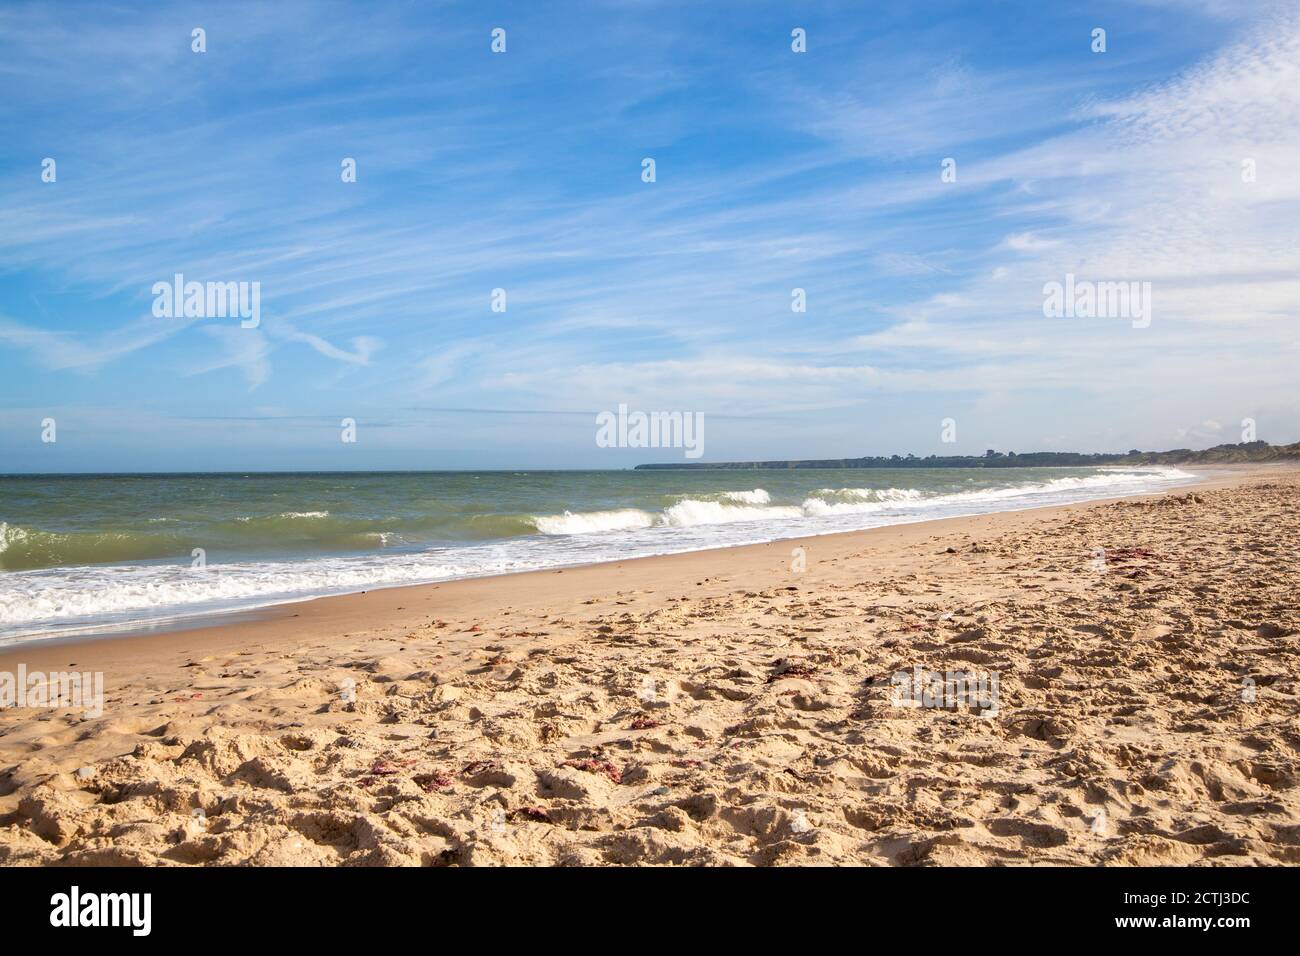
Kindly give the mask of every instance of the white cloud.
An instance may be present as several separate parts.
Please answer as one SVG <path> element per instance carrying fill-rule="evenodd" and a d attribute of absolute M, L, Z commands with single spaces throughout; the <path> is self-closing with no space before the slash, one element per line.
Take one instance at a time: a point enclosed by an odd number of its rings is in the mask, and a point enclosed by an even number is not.
<path fill-rule="evenodd" d="M 192 368 L 190 374 L 200 374 L 227 368 L 236 368 L 242 372 L 251 391 L 265 383 L 271 373 L 270 354 L 272 350 L 270 343 L 260 329 L 246 329 L 230 325 L 209 324 L 201 326 L 203 332 L 215 339 L 222 345 L 224 353 Z"/>
<path fill-rule="evenodd" d="M 92 371 L 111 362 L 169 338 L 187 327 L 190 322 L 182 319 L 141 318 L 100 335 L 87 345 L 78 334 L 67 331 L 54 331 L 33 327 L 0 315 L 0 340 L 13 347 L 28 350 L 46 369 Z"/>

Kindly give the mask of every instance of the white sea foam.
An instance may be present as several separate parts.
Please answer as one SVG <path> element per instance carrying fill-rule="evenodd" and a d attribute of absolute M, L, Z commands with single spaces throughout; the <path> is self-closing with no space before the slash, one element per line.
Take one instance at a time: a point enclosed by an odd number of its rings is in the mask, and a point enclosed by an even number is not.
<path fill-rule="evenodd" d="M 733 505 L 722 502 L 694 499 L 684 499 L 664 510 L 661 523 L 667 527 L 684 528 L 705 525 L 753 521 L 767 521 L 802 517 L 803 512 L 800 508 L 792 506 Z"/>
<path fill-rule="evenodd" d="M 284 512 L 269 517 L 281 519 L 309 519 L 329 517 L 330 511 L 291 512 Z M 261 520 L 266 520 L 266 516 L 246 516 L 236 518 L 237 521 L 246 523 Z"/>
<path fill-rule="evenodd" d="M 766 490 L 759 488 L 748 491 L 730 491 L 721 493 L 720 498 L 725 501 L 746 504 L 753 504 L 760 505 L 770 503 L 770 495 Z"/>
<path fill-rule="evenodd" d="M 812 498 L 828 501 L 849 503 L 858 502 L 895 502 L 920 500 L 924 493 L 918 489 L 910 488 L 867 489 L 861 488 L 845 488 L 835 489 L 825 488 L 813 493 Z"/>
<path fill-rule="evenodd" d="M 549 535 L 565 535 L 588 534 L 659 526 L 682 528 L 700 525 L 799 517 L 804 514 L 799 507 L 764 507 L 770 500 L 770 494 L 761 488 L 750 491 L 722 492 L 716 496 L 719 500 L 685 498 L 656 514 L 636 509 L 627 509 L 593 512 L 566 512 L 560 515 L 535 516 L 531 519 L 541 533 Z"/>
<path fill-rule="evenodd" d="M 932 508 L 956 503 L 969 504 L 989 503 L 1014 499 L 1067 494 L 1074 491 L 1113 491 L 1120 495 L 1150 486 L 1155 482 L 1191 479 L 1194 475 L 1173 468 L 1132 472 L 1116 471 L 1091 476 L 1054 478 L 1044 482 L 1031 482 L 997 488 L 925 496 L 916 489 L 824 489 L 802 503 L 803 512 L 809 516 L 866 514 L 904 508 Z"/>
<path fill-rule="evenodd" d="M 617 510 L 580 513 L 566 512 L 560 515 L 538 516 L 531 519 L 541 533 L 549 535 L 562 535 L 585 534 L 652 527 L 656 520 L 654 515 L 635 509 L 621 509 Z"/>

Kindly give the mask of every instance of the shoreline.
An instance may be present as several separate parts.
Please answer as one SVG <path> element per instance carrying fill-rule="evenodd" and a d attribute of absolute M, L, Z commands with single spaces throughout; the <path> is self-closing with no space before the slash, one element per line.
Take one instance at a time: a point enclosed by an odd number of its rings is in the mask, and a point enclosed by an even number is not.
<path fill-rule="evenodd" d="M 664 559 L 750 547 L 757 547 L 867 533 L 885 528 L 945 521 L 957 521 L 994 514 L 1010 514 L 1108 502 L 1121 499 L 1163 494 L 1182 488 L 1194 487 L 1240 474 L 1253 474 L 1273 468 L 1284 470 L 1292 466 L 1284 465 L 1222 465 L 1197 468 L 1194 479 L 1173 483 L 1171 487 L 1128 495 L 1107 496 L 1060 504 L 1033 504 L 1023 507 L 939 518 L 923 517 L 869 528 L 802 535 L 779 536 L 766 541 L 749 544 L 730 544 L 591 562 L 551 566 L 511 572 L 474 575 L 440 581 L 380 585 L 337 593 L 307 595 L 224 609 L 186 613 L 182 606 L 175 615 L 118 624 L 90 625 L 48 635 L 22 635 L 0 642 L 0 665 L 12 649 L 37 645 L 61 646 L 153 636 L 160 637 L 191 631 L 203 631 L 244 622 L 282 619 L 289 610 L 322 601 L 357 598 L 380 592 L 451 585 L 467 581 L 492 580 L 531 574 L 546 574 L 635 561 Z M 1043 466 L 1041 470 L 1055 470 L 1054 466 Z"/>
<path fill-rule="evenodd" d="M 802 862 L 910 864 L 1300 862 L 1286 835 L 1300 823 L 1300 761 L 1286 745 L 1297 697 L 1286 659 L 1300 650 L 1289 569 L 1300 554 L 1299 470 L 1229 469 L 1169 492 L 888 526 L 823 536 L 318 599 L 266 618 L 158 635 L 22 645 L 0 652 L 0 669 L 101 671 L 105 690 L 102 715 L 30 707 L 0 711 L 0 864 L 173 865 L 780 864 Z M 1000 674 L 1001 701 L 992 711 L 890 707 L 890 676 L 918 668 Z"/>
<path fill-rule="evenodd" d="M 836 558 L 865 546 L 897 550 L 914 544 L 923 537 L 939 537 L 977 529 L 986 535 L 1013 530 L 1066 513 L 1121 501 L 1143 500 L 1194 489 L 1230 487 L 1255 478 L 1300 473 L 1300 466 L 1230 466 L 1202 473 L 1199 480 L 1166 491 L 894 524 L 872 528 L 675 553 L 422 584 L 399 585 L 337 595 L 329 595 L 194 618 L 193 626 L 126 629 L 102 634 L 81 634 L 0 645 L 0 672 L 15 671 L 20 662 L 30 669 L 90 668 L 111 673 L 131 673 L 133 668 L 151 668 L 161 657 L 172 663 L 198 655 L 235 652 L 244 647 L 318 641 L 322 635 L 368 631 L 390 634 L 420 627 L 431 613 L 490 616 L 510 605 L 496 593 L 507 587 L 521 605 L 540 605 L 544 599 L 569 602 L 616 587 L 636 587 L 638 573 L 654 574 L 656 588 L 674 587 L 716 596 L 731 579 L 718 579 L 715 566 L 730 557 L 737 571 L 767 573 L 790 562 L 789 548 L 819 549 Z M 701 589 L 700 579 L 715 586 Z"/>

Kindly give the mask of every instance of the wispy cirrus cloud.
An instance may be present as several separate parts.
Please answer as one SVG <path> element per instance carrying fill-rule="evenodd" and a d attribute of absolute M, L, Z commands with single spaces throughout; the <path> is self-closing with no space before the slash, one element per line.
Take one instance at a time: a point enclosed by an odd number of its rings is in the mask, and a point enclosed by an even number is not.
<path fill-rule="evenodd" d="M 141 318 L 89 339 L 78 332 L 67 330 L 51 330 L 23 324 L 0 314 L 0 339 L 10 348 L 26 351 L 45 369 L 57 371 L 68 370 L 89 372 L 171 338 L 189 324 L 184 320 L 161 320 L 150 317 Z"/>

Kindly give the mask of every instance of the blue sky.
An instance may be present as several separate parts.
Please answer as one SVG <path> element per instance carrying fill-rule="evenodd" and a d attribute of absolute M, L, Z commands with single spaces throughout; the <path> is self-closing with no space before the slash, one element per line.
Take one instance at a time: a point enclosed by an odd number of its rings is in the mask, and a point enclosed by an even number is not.
<path fill-rule="evenodd" d="M 594 415 L 618 407 L 704 413 L 705 460 L 1200 446 L 1238 439 L 1247 416 L 1267 441 L 1300 440 L 1300 19 L 1294 4 L 1151 0 L 1139 3 L 420 3 L 4 4 L 0 23 L 0 471 L 622 467 L 675 454 L 596 447 Z M 1042 285 L 1066 275 L 1153 283 L 1153 322 L 1044 318 Z M 262 323 L 154 318 L 151 286 L 180 272 L 192 280 L 260 282 Z M 359 423 L 356 443 L 338 440 L 343 417 Z M 356 158 L 357 183 L 340 181 L 342 158 Z M 942 419 L 956 419 L 957 443 L 941 444 Z M 806 289 L 807 313 L 791 312 L 791 289 Z M 807 30 L 807 53 L 791 52 L 793 28 Z M 206 30 L 207 53 L 191 52 L 192 28 Z M 506 29 L 507 52 L 489 50 L 494 27 Z M 641 182 L 642 158 L 655 158 L 657 182 Z M 1106 53 L 1091 52 L 1093 27 L 1106 29 Z M 40 441 L 44 418 L 57 421 L 58 442 Z M 57 181 L 41 181 L 42 158 L 57 160 Z M 492 289 L 506 289 L 507 312 L 490 310 Z M 946 157 L 957 160 L 956 183 L 939 176 Z M 1254 160 L 1256 180 L 1242 182 L 1242 160 Z"/>

